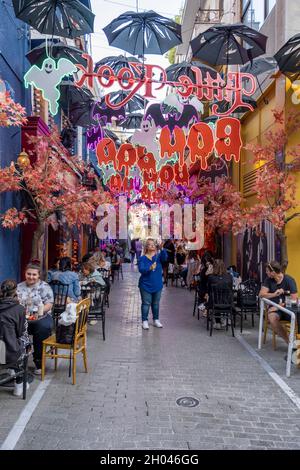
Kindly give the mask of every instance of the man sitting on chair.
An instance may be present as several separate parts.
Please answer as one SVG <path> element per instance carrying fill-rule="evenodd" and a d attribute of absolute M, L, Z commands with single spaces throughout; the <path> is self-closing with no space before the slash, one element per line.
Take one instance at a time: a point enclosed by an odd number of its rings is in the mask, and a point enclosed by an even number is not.
<path fill-rule="evenodd" d="M 266 269 L 267 278 L 263 282 L 259 295 L 259 297 L 268 299 L 281 306 L 285 306 L 285 296 L 290 296 L 292 300 L 296 300 L 298 298 L 296 281 L 291 276 L 284 274 L 279 262 L 273 261 L 267 264 Z M 289 343 L 288 335 L 284 327 L 280 323 L 280 321 L 290 321 L 290 316 L 279 310 L 275 307 L 271 306 L 268 309 L 268 319 L 275 333 L 282 337 L 287 344 Z"/>

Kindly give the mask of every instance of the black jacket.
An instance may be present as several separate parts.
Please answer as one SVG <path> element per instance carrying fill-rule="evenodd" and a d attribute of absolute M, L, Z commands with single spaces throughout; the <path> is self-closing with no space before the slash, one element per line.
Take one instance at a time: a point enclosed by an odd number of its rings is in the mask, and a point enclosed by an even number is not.
<path fill-rule="evenodd" d="M 25 308 L 19 304 L 18 300 L 13 298 L 0 299 L 0 338 L 6 343 L 6 363 L 8 364 L 17 362 L 17 361 L 24 351 L 24 341 L 20 338 L 26 334 L 26 323 Z"/>

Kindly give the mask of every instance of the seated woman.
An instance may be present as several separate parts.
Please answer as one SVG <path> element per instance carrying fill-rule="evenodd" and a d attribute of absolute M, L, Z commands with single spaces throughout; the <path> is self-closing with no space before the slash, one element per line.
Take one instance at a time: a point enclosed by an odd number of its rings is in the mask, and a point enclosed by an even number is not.
<path fill-rule="evenodd" d="M 59 264 L 60 258 L 58 257 L 56 257 L 53 263 L 48 271 L 47 276 L 47 282 L 50 283 L 52 279 L 53 274 L 59 271 Z"/>
<path fill-rule="evenodd" d="M 33 358 L 36 368 L 34 372 L 37 375 L 41 375 L 42 351 L 42 346 L 43 340 L 49 337 L 52 331 L 53 321 L 51 311 L 54 301 L 53 292 L 49 284 L 40 279 L 40 266 L 36 263 L 31 263 L 27 265 L 25 272 L 25 281 L 18 284 L 17 287 L 17 294 L 21 305 L 25 306 L 28 314 L 35 317 L 35 321 L 29 321 L 28 328 L 28 333 L 33 336 Z"/>
<path fill-rule="evenodd" d="M 79 278 L 77 273 L 72 271 L 71 264 L 71 257 L 62 257 L 59 262 L 59 270 L 52 273 L 51 277 L 51 281 L 58 281 L 63 284 L 68 285 L 68 297 L 71 301 L 77 303 L 80 299 L 80 289 Z M 54 287 L 54 294 L 55 292 L 55 285 Z M 48 274 L 48 280 L 49 278 L 49 272 Z"/>
<path fill-rule="evenodd" d="M 181 274 L 187 286 L 190 287 L 193 281 L 193 276 L 199 273 L 200 267 L 200 258 L 196 251 L 190 251 L 187 257 L 187 268 L 184 269 Z"/>
<path fill-rule="evenodd" d="M 81 281 L 81 285 L 85 285 L 90 282 L 95 282 L 99 284 L 104 287 L 106 287 L 106 283 L 103 278 L 100 272 L 95 269 L 95 265 L 91 262 L 87 262 L 82 265 L 82 272 L 83 276 Z"/>
<path fill-rule="evenodd" d="M 233 280 L 231 275 L 227 271 L 224 263 L 221 259 L 216 259 L 213 264 L 213 273 L 208 276 L 207 280 L 208 298 L 208 303 L 207 305 L 210 309 L 212 306 L 212 291 L 214 287 L 221 290 L 225 290 L 232 291 L 233 289 Z M 221 329 L 221 319 L 219 315 L 219 317 L 215 316 L 215 323 L 214 328 Z"/>
<path fill-rule="evenodd" d="M 186 267 L 186 263 L 187 255 L 182 245 L 178 245 L 175 256 L 175 265 L 174 274 L 180 274 L 182 277 L 182 273 Z"/>
<path fill-rule="evenodd" d="M 5 359 L 7 364 L 15 365 L 22 360 L 27 348 L 30 344 L 27 328 L 27 322 L 25 312 L 25 308 L 19 303 L 17 295 L 17 283 L 13 280 L 7 280 L 2 282 L 0 289 L 0 338 L 4 341 L 6 350 L 6 355 Z M 23 392 L 23 381 L 22 377 L 17 377 L 14 388 L 13 393 L 16 396 L 21 396 Z M 27 388 L 29 388 L 29 384 L 27 384 Z"/>

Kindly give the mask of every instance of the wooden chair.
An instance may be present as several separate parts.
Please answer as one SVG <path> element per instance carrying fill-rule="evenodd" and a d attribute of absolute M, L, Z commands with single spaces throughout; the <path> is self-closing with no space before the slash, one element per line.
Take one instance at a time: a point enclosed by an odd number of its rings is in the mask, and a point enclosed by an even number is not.
<path fill-rule="evenodd" d="M 74 386 L 76 383 L 76 361 L 78 353 L 82 353 L 84 362 L 85 372 L 88 372 L 87 366 L 86 345 L 86 340 L 87 322 L 90 305 L 90 299 L 84 299 L 77 304 L 76 311 L 76 317 L 77 315 L 74 331 L 73 340 L 71 344 L 67 344 L 57 343 L 55 334 L 43 341 L 42 366 L 42 374 L 41 379 L 44 380 L 45 372 L 46 358 L 55 359 L 55 370 L 57 370 L 57 359 L 60 358 L 69 360 L 69 378 L 71 375 L 71 369 L 72 361 L 73 359 L 72 376 L 72 382 Z M 69 352 L 69 354 L 62 354 L 57 351 L 61 349 Z"/>
<path fill-rule="evenodd" d="M 266 342 L 267 334 L 269 327 L 272 331 L 272 342 L 273 350 L 276 350 L 277 345 L 276 342 L 276 338 L 277 334 L 275 332 L 271 327 L 268 320 L 268 309 L 265 305 L 264 316 L 264 329 L 263 344 L 267 343 Z M 280 323 L 286 330 L 289 335 L 290 329 L 290 322 L 288 321 L 280 321 Z"/>

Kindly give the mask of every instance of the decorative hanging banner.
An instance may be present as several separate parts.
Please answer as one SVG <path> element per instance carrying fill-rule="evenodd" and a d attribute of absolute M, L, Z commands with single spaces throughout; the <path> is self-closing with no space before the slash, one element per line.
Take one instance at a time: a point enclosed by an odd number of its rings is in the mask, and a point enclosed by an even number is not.
<path fill-rule="evenodd" d="M 111 67 L 102 64 L 95 73 L 93 59 L 89 55 L 84 53 L 82 56 L 87 62 L 87 67 L 77 63 L 76 66 L 82 73 L 81 78 L 74 83 L 79 87 L 86 86 L 92 90 L 95 78 L 103 88 L 110 88 L 117 82 L 121 89 L 129 92 L 120 103 L 114 104 L 110 101 L 109 94 L 105 96 L 105 102 L 107 106 L 113 109 L 117 109 L 128 103 L 137 92 L 141 92 L 144 86 L 144 97 L 149 98 L 155 98 L 154 91 L 161 90 L 164 86 L 169 85 L 176 88 L 178 94 L 187 98 L 194 94 L 199 100 L 218 101 L 226 101 L 232 105 L 225 113 L 218 112 L 218 106 L 216 103 L 212 109 L 213 114 L 220 116 L 228 116 L 241 106 L 252 111 L 254 110 L 251 104 L 244 102 L 242 97 L 248 97 L 253 95 L 256 89 L 257 83 L 255 77 L 248 73 L 232 72 L 228 72 L 226 83 L 218 73 L 215 79 L 207 71 L 205 78 L 199 68 L 192 66 L 191 69 L 194 72 L 196 79 L 194 83 L 187 75 L 180 76 L 177 82 L 167 81 L 166 73 L 164 69 L 158 65 L 148 64 L 142 64 L 134 62 L 129 63 L 130 68 L 124 67 L 116 75 Z M 159 72 L 161 78 L 158 81 L 153 79 L 155 72 Z M 157 85 L 155 89 L 153 85 Z"/>
<path fill-rule="evenodd" d="M 132 184 L 128 185 L 128 179 L 133 178 L 143 180 L 144 187 L 139 191 L 144 194 L 153 194 L 159 186 L 168 189 L 172 183 L 188 186 L 189 182 L 188 166 L 197 162 L 202 170 L 208 170 L 208 159 L 214 154 L 217 160 L 225 159 L 227 161 L 239 162 L 242 147 L 241 132 L 241 124 L 238 119 L 230 117 L 218 119 L 214 130 L 206 123 L 200 122 L 193 125 L 186 137 L 182 129 L 176 127 L 175 138 L 167 128 L 163 128 L 159 140 L 161 160 L 164 163 L 160 167 L 153 154 L 141 146 L 135 147 L 131 144 L 122 144 L 118 150 L 111 139 L 105 138 L 98 143 L 96 153 L 100 169 L 105 165 L 112 165 L 115 170 L 124 174 L 124 179 L 120 174 L 114 175 L 109 179 L 109 186 L 125 191 L 132 188 Z M 179 155 L 179 161 L 174 163 L 174 154 Z M 140 170 L 142 177 L 136 172 L 136 168 Z M 186 161 L 182 160 L 186 154 Z"/>

